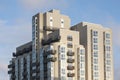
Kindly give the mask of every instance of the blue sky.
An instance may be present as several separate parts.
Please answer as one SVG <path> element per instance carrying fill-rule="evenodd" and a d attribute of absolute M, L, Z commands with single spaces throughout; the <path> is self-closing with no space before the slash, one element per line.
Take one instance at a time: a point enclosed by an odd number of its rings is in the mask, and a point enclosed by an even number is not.
<path fill-rule="evenodd" d="M 61 10 L 61 14 L 62 13 L 69 16 L 71 19 L 71 25 L 73 25 L 82 21 L 85 21 L 94 23 L 101 24 L 106 27 L 112 28 L 113 32 L 113 40 L 114 58 L 114 68 L 115 80 L 120 80 L 120 58 L 120 30 L 119 32 L 120 28 L 120 4 L 119 6 L 120 1 L 118 0 L 91 0 L 93 1 L 87 0 L 1 0 L 0 3 L 0 55 L 0 80 L 10 80 L 8 79 L 7 70 L 7 65 L 9 61 L 12 56 L 12 52 L 14 52 L 16 47 L 27 42 L 31 41 L 31 19 L 33 15 L 39 12 L 43 12 L 48 11 L 52 9 L 57 9 Z"/>

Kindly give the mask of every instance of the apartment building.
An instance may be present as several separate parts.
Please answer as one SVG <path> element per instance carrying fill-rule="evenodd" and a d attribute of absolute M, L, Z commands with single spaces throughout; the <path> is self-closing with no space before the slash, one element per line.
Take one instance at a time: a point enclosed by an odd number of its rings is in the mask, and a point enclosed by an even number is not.
<path fill-rule="evenodd" d="M 10 61 L 10 63 L 8 66 L 9 70 L 8 73 L 10 77 L 10 80 L 113 80 L 113 69 L 112 48 L 112 32 L 110 29 L 102 27 L 101 25 L 91 23 L 83 22 L 71 27 L 70 23 L 70 19 L 68 16 L 61 14 L 59 10 L 54 10 L 53 8 L 53 10 L 43 13 L 39 13 L 33 16 L 32 19 L 32 41 L 21 46 L 16 48 L 16 52 L 13 53 L 13 57 Z"/>

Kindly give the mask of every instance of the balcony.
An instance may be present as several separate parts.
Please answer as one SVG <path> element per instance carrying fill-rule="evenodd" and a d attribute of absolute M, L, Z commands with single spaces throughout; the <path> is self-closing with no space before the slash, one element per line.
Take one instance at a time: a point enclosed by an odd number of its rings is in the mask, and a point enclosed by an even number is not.
<path fill-rule="evenodd" d="M 43 62 L 44 62 L 45 65 L 47 62 L 46 58 Z"/>
<path fill-rule="evenodd" d="M 50 43 L 57 42 L 59 41 L 61 37 L 59 36 L 55 36 L 57 37 L 51 37 L 45 40 L 43 38 L 42 43 L 42 45 L 49 45 Z"/>
<path fill-rule="evenodd" d="M 56 54 L 56 50 L 50 50 L 45 53 L 55 55 Z"/>
<path fill-rule="evenodd" d="M 39 73 L 40 71 L 40 67 L 37 67 L 37 68 L 36 72 Z"/>
<path fill-rule="evenodd" d="M 23 80 L 28 80 L 27 76 L 22 79 Z"/>
<path fill-rule="evenodd" d="M 14 75 L 11 76 L 12 80 L 13 80 L 17 77 Z"/>
<path fill-rule="evenodd" d="M 54 62 L 58 59 L 55 57 L 50 57 L 52 58 L 48 58 L 47 61 L 50 62 L 50 61 Z"/>
<path fill-rule="evenodd" d="M 69 63 L 74 63 L 75 60 L 71 58 L 68 58 L 67 61 Z"/>
<path fill-rule="evenodd" d="M 11 70 L 10 71 L 9 69 L 8 74 L 14 74 L 15 72 L 15 70 L 13 69 Z"/>
<path fill-rule="evenodd" d="M 76 68 L 73 66 L 68 65 L 67 68 L 69 70 L 74 70 Z"/>
<path fill-rule="evenodd" d="M 52 27 L 52 28 L 49 26 L 45 26 L 44 25 L 43 30 L 48 31 L 53 31 L 60 30 L 56 27 Z"/>
<path fill-rule="evenodd" d="M 67 36 L 67 40 L 70 41 L 74 40 L 73 39 L 72 36 Z"/>
<path fill-rule="evenodd" d="M 34 62 L 33 61 L 32 66 L 39 66 L 40 64 L 40 62 Z"/>
<path fill-rule="evenodd" d="M 8 68 L 14 68 L 15 66 L 15 64 L 13 63 L 11 64 L 10 65 L 9 63 Z"/>
<path fill-rule="evenodd" d="M 40 74 L 37 74 L 36 77 L 37 80 L 40 80 Z"/>
<path fill-rule="evenodd" d="M 23 76 L 27 76 L 28 72 L 26 71 L 24 71 L 23 74 Z"/>
<path fill-rule="evenodd" d="M 36 76 L 32 76 L 32 80 L 36 80 Z"/>
<path fill-rule="evenodd" d="M 26 53 L 28 53 L 32 51 L 32 45 L 27 48 L 25 48 L 16 52 L 17 53 L 13 52 L 13 57 L 17 57 Z"/>
<path fill-rule="evenodd" d="M 75 75 L 75 73 L 68 73 L 67 76 L 70 77 L 74 77 Z"/>
<path fill-rule="evenodd" d="M 67 46 L 69 48 L 73 48 L 73 44 L 72 43 L 68 43 Z"/>
<path fill-rule="evenodd" d="M 33 64 L 32 62 L 32 66 L 36 66 L 37 63 L 35 61 Z"/>
<path fill-rule="evenodd" d="M 40 64 L 40 62 L 38 62 L 37 61 L 36 66 L 39 66 Z"/>
<path fill-rule="evenodd" d="M 8 71 L 8 74 L 11 74 L 12 72 L 12 70 Z"/>
<path fill-rule="evenodd" d="M 36 73 L 36 69 L 35 69 L 31 71 L 33 72 L 31 73 Z"/>
<path fill-rule="evenodd" d="M 74 52 L 68 51 L 67 54 L 69 56 L 74 56 Z"/>

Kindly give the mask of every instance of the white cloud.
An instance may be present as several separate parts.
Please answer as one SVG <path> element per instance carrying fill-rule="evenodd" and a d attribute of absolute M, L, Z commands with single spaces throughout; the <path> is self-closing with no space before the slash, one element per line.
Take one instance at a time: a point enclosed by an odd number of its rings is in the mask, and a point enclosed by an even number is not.
<path fill-rule="evenodd" d="M 65 7 L 67 4 L 68 3 L 64 0 L 19 0 L 20 4 L 25 8 L 31 10 L 37 9 L 41 10 L 39 9 L 44 9 L 48 8 L 48 9 L 56 7 Z"/>

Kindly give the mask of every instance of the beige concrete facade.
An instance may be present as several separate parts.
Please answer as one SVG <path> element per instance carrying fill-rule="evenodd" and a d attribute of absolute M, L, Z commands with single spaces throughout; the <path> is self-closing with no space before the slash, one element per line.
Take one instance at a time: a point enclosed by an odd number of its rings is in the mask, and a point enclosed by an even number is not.
<path fill-rule="evenodd" d="M 59 10 L 54 10 L 53 8 L 53 10 L 43 13 L 39 13 L 33 16 L 32 19 L 32 42 L 30 42 L 17 48 L 15 53 L 13 54 L 13 58 L 9 65 L 10 71 L 8 72 L 10 75 L 11 80 L 113 80 L 113 60 L 112 55 L 113 57 L 112 50 L 112 33 L 111 29 L 105 28 L 100 25 L 86 22 L 83 22 L 71 27 L 70 24 L 70 19 L 68 16 L 61 14 Z"/>
<path fill-rule="evenodd" d="M 81 32 L 80 33 L 80 44 L 83 45 L 84 45 L 86 52 L 86 76 L 87 80 L 113 80 L 113 60 L 112 45 L 112 33 L 111 29 L 107 28 L 104 28 L 102 25 L 96 24 L 86 22 L 82 22 L 70 28 L 73 30 Z M 94 52 L 95 52 L 99 53 L 97 55 L 97 64 L 94 64 Z M 96 47 L 99 49 L 95 50 L 94 49 L 94 45 L 98 45 Z M 95 72 L 94 66 L 97 66 L 98 68 Z M 94 36 L 94 32 L 98 32 L 96 34 L 96 36 Z M 106 36 L 108 33 L 109 37 L 107 41 L 107 36 Z M 107 52 L 107 48 L 111 48 L 108 50 Z M 95 75 L 94 77 L 95 73 L 97 73 L 96 77 Z M 110 65 L 107 65 L 108 64 Z"/>

